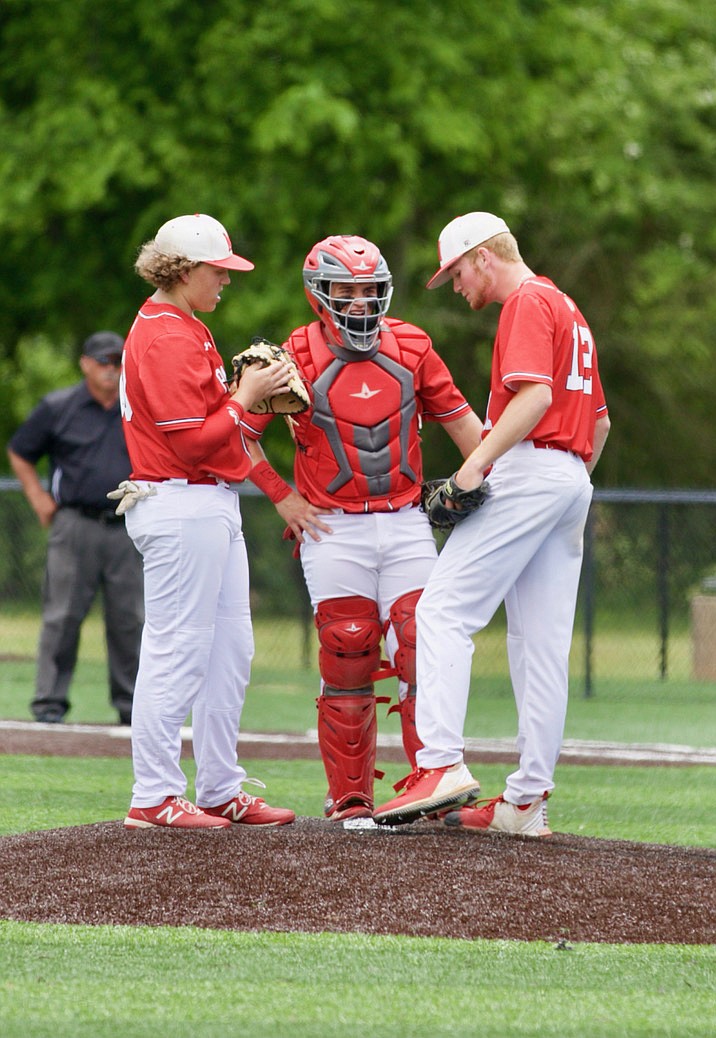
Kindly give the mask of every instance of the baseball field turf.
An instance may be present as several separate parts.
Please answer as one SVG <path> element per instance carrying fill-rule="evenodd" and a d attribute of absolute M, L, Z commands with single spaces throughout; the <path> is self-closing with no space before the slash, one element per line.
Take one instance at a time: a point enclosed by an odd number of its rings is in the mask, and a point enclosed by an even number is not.
<path fill-rule="evenodd" d="M 0 1032 L 4 1038 L 141 1038 L 160 1035 L 201 1038 L 249 1035 L 253 1038 L 330 1038 L 358 1034 L 366 1038 L 508 1038 L 528 1036 L 571 1038 L 705 1038 L 713 1033 L 713 1008 L 716 1003 L 716 944 L 472 940 L 330 932 L 319 933 L 219 930 L 190 927 L 36 924 L 9 919 L 0 923 Z M 705 848 L 715 848 L 716 767 L 708 765 L 582 766 L 562 763 L 557 770 L 558 792 L 549 808 L 555 830 L 606 840 Z M 28 831 L 92 825 L 123 817 L 132 777 L 128 758 L 30 756 L 0 755 L 1 810 L 0 844 Z M 594 700 L 572 697 L 567 738 L 713 746 L 714 687 L 705 683 L 605 683 Z M 258 730 L 305 730 L 313 725 L 313 673 L 256 667 L 244 728 Z M 325 786 L 319 760 L 256 760 L 249 769 L 267 782 L 272 802 L 290 804 L 301 816 L 318 816 Z M 467 735 L 496 738 L 513 736 L 513 706 L 503 681 L 483 680 L 472 700 Z M 104 700 L 102 665 L 91 661 L 82 663 L 77 677 L 73 721 L 103 723 L 112 719 Z M 16 661 L 0 665 L 0 717 L 26 718 L 31 665 Z M 479 766 L 479 777 L 487 793 L 497 792 L 506 767 L 493 763 Z M 716 903 L 703 903 L 704 924 L 716 935 Z M 390 891 L 378 885 L 370 890 L 377 916 Z M 402 873 L 395 882 L 413 886 L 419 899 L 422 876 Z M 402 765 L 387 763 L 385 788 L 404 772 Z M 463 891 L 466 898 L 481 898 L 478 871 L 473 888 Z M 523 912 L 518 898 L 503 905 L 504 912 Z M 383 732 L 397 732 L 392 718 L 380 724 Z M 192 790 L 193 765 L 184 761 Z M 625 873 L 624 888 L 636 880 Z"/>

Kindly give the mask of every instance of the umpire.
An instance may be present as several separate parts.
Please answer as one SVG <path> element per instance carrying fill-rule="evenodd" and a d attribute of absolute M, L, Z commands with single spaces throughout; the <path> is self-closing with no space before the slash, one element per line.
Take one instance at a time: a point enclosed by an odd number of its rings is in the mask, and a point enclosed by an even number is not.
<path fill-rule="evenodd" d="M 60 723 L 70 709 L 69 690 L 77 659 L 81 628 L 99 589 L 102 593 L 109 671 L 110 699 L 121 724 L 129 724 L 144 616 L 142 562 L 126 531 L 123 517 L 117 518 L 105 495 L 130 475 L 130 464 L 122 429 L 119 401 L 119 386 L 123 339 L 112 331 L 98 331 L 85 340 L 79 364 L 84 381 L 46 395 L 9 441 L 9 462 L 42 526 L 50 528 L 43 594 L 43 618 L 39 646 L 35 694 L 30 707 L 37 722 Z M 46 455 L 49 460 L 49 491 L 42 485 L 36 465 Z"/>

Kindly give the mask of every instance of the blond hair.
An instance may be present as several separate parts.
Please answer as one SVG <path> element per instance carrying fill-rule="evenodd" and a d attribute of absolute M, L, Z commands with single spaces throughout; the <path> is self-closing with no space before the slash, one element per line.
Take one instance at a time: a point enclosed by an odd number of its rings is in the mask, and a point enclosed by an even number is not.
<path fill-rule="evenodd" d="M 165 254 L 158 249 L 154 240 L 150 240 L 141 246 L 134 268 L 138 275 L 153 286 L 164 291 L 170 291 L 180 280 L 182 275 L 200 264 L 184 257 Z"/>
<path fill-rule="evenodd" d="M 478 248 L 486 248 L 501 260 L 508 262 L 521 262 L 522 260 L 516 239 L 510 232 L 501 232 L 470 250 L 467 255 L 474 265 Z"/>

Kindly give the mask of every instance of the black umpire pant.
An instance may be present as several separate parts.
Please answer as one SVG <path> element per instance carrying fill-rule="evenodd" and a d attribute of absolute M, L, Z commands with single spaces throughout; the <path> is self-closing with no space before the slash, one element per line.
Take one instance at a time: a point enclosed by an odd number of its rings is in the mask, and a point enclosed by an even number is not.
<path fill-rule="evenodd" d="M 142 560 L 126 531 L 124 520 L 116 518 L 110 510 L 95 513 L 67 507 L 57 510 L 50 529 L 43 595 L 43 617 L 39 645 L 35 695 L 30 707 L 37 721 L 59 722 L 70 708 L 69 689 L 76 664 L 82 625 L 99 590 L 102 597 L 108 659 L 110 700 L 122 723 L 129 724 L 144 617 Z"/>

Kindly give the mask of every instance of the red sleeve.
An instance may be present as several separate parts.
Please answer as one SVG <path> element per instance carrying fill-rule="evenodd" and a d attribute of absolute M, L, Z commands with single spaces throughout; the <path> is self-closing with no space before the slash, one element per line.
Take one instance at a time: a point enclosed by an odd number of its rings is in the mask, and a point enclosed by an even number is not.
<path fill-rule="evenodd" d="M 159 430 L 166 432 L 202 425 L 213 400 L 218 404 L 227 388 L 221 385 L 215 360 L 218 355 L 213 348 L 209 352 L 199 348 L 196 341 L 183 334 L 157 336 L 139 361 L 138 372 L 149 410 Z"/>
<path fill-rule="evenodd" d="M 417 374 L 416 389 L 423 411 L 423 416 L 426 420 L 444 423 L 463 417 L 471 411 L 471 407 L 455 384 L 448 368 L 443 360 L 431 346 L 426 352 Z"/>
<path fill-rule="evenodd" d="M 518 295 L 512 304 L 504 306 L 499 328 L 498 360 L 500 381 L 509 389 L 513 383 L 525 381 L 553 384 L 554 376 L 554 347 L 555 329 L 553 315 L 548 305 L 535 293 L 522 292 Z"/>
<path fill-rule="evenodd" d="M 277 416 L 272 413 L 259 415 L 248 412 L 244 412 L 241 422 L 242 430 L 250 439 L 258 440 L 272 420 Z"/>
<path fill-rule="evenodd" d="M 187 428 L 166 430 L 166 434 L 172 449 L 180 459 L 190 465 L 195 466 L 211 455 L 215 465 L 222 458 L 221 451 L 235 435 L 244 413 L 242 406 L 227 397 L 227 403 L 205 419 L 201 425 Z"/>
<path fill-rule="evenodd" d="M 605 395 L 597 368 L 594 375 L 593 397 L 595 408 L 595 413 L 597 418 L 604 417 L 608 412 Z"/>

